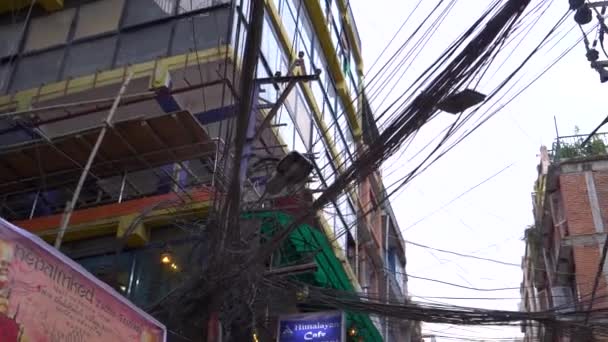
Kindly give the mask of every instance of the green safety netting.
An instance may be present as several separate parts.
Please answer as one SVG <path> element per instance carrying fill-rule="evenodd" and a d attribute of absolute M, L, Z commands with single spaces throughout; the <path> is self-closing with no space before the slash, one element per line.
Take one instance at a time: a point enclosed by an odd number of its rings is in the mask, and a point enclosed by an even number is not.
<path fill-rule="evenodd" d="M 275 266 L 289 265 L 301 260 L 303 256 L 312 255 L 316 262 L 318 268 L 313 277 L 301 275 L 298 279 L 315 283 L 313 285 L 341 290 L 354 292 L 354 288 L 347 275 L 340 260 L 336 256 L 326 235 L 320 230 L 305 224 L 301 224 L 289 236 L 275 261 Z M 360 336 L 367 342 L 382 341 L 382 337 L 367 314 L 346 312 L 347 326 L 355 325 Z M 286 227 L 293 221 L 293 217 L 283 212 L 275 211 L 244 213 L 244 219 L 262 219 L 262 232 L 269 235 L 277 228 L 276 222 L 281 226 Z"/>

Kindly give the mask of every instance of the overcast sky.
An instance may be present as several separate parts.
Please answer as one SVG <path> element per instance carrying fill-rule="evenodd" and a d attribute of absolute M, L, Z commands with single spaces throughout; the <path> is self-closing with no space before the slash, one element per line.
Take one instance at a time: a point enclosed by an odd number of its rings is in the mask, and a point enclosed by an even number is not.
<path fill-rule="evenodd" d="M 608 84 L 601 84 L 597 73 L 590 68 L 585 56 L 584 45 L 580 43 L 546 74 L 455 149 L 412 182 L 392 203 L 405 239 L 435 247 L 520 264 L 524 249 L 523 230 L 533 222 L 531 196 L 536 175 L 539 149 L 542 144 L 550 146 L 556 136 L 554 122 L 555 115 L 560 135 L 574 134 L 575 125 L 584 133 L 590 132 L 607 115 L 605 101 Z M 519 287 L 522 277 L 520 268 L 459 257 L 408 245 L 407 250 L 408 274 L 479 288 Z M 351 1 L 362 40 L 364 60 L 368 69 L 418 1 L 388 0 L 362 1 Z M 390 98 L 406 87 L 455 37 L 466 29 L 489 3 L 482 0 L 467 0 L 458 2 L 392 93 L 383 95 Z M 501 299 L 468 300 L 432 299 L 436 301 L 459 305 L 498 309 L 518 310 L 519 290 L 481 292 L 410 278 L 409 289 L 411 296 L 438 297 L 488 297 Z M 559 0 L 554 2 L 501 70 L 512 68 L 548 31 L 568 8 L 567 0 Z M 385 184 L 389 184 L 401 177 L 410 164 L 409 158 L 420 144 L 433 137 L 455 118 L 447 114 L 441 114 L 421 132 L 411 150 L 387 163 L 384 168 Z M 574 19 L 571 14 L 558 32 L 567 36 L 550 50 L 551 44 L 536 57 L 525 71 L 524 76 L 529 79 L 552 62 L 560 54 L 581 37 L 581 32 L 574 28 Z M 519 328 L 454 327 L 424 324 L 424 332 L 458 336 L 502 337 L 521 336 Z M 438 0 L 425 0 L 394 43 L 392 51 L 407 38 Z M 445 205 L 472 187 L 505 168 L 500 174 L 441 209 Z M 505 75 L 499 71 L 491 82 Z"/>

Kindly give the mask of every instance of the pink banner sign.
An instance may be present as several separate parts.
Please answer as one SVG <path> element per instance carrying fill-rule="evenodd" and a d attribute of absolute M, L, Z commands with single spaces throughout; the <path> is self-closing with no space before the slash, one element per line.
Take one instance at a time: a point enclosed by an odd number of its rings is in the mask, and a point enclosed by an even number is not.
<path fill-rule="evenodd" d="M 131 303 L 110 287 L 96 278 L 79 265 L 36 236 L 7 222 L 0 218 L 0 341 L 9 342 L 164 342 L 166 338 L 166 330 L 163 325 Z"/>

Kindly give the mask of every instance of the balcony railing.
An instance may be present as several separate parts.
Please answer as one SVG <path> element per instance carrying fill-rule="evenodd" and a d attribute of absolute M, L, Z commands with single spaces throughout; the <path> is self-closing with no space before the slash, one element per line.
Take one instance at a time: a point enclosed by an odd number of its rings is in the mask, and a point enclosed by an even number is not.
<path fill-rule="evenodd" d="M 584 146 L 583 143 L 587 137 L 587 135 L 578 135 L 558 137 L 553 144 L 553 149 L 549 152 L 554 162 L 569 159 L 595 157 L 597 156 L 608 155 L 608 133 L 598 133 L 593 135 Z"/>

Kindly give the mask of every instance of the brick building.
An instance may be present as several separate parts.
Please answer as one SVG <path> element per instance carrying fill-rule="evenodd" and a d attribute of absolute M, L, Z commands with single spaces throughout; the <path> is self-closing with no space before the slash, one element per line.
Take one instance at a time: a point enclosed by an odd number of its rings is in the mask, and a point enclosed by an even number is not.
<path fill-rule="evenodd" d="M 538 168 L 538 176 L 532 196 L 533 200 L 534 224 L 526 230 L 526 251 L 522 262 L 523 280 L 521 288 L 522 300 L 522 311 L 540 311 L 552 309 L 559 313 L 568 313 L 608 307 L 608 273 L 605 264 L 600 274 L 598 286 L 594 292 L 594 285 L 606 236 L 606 218 L 608 214 L 608 157 L 603 135 L 597 135 L 587 144 L 582 146 L 585 136 L 559 137 L 550 152 L 543 145 L 540 155 L 541 159 Z M 567 337 L 565 333 L 555 330 L 525 325 L 521 329 L 526 332 L 526 341 L 562 341 L 579 340 L 576 336 Z M 590 323 L 599 322 L 601 318 L 592 313 L 588 318 Z M 568 319 L 587 320 L 586 314 L 572 316 Z"/>

